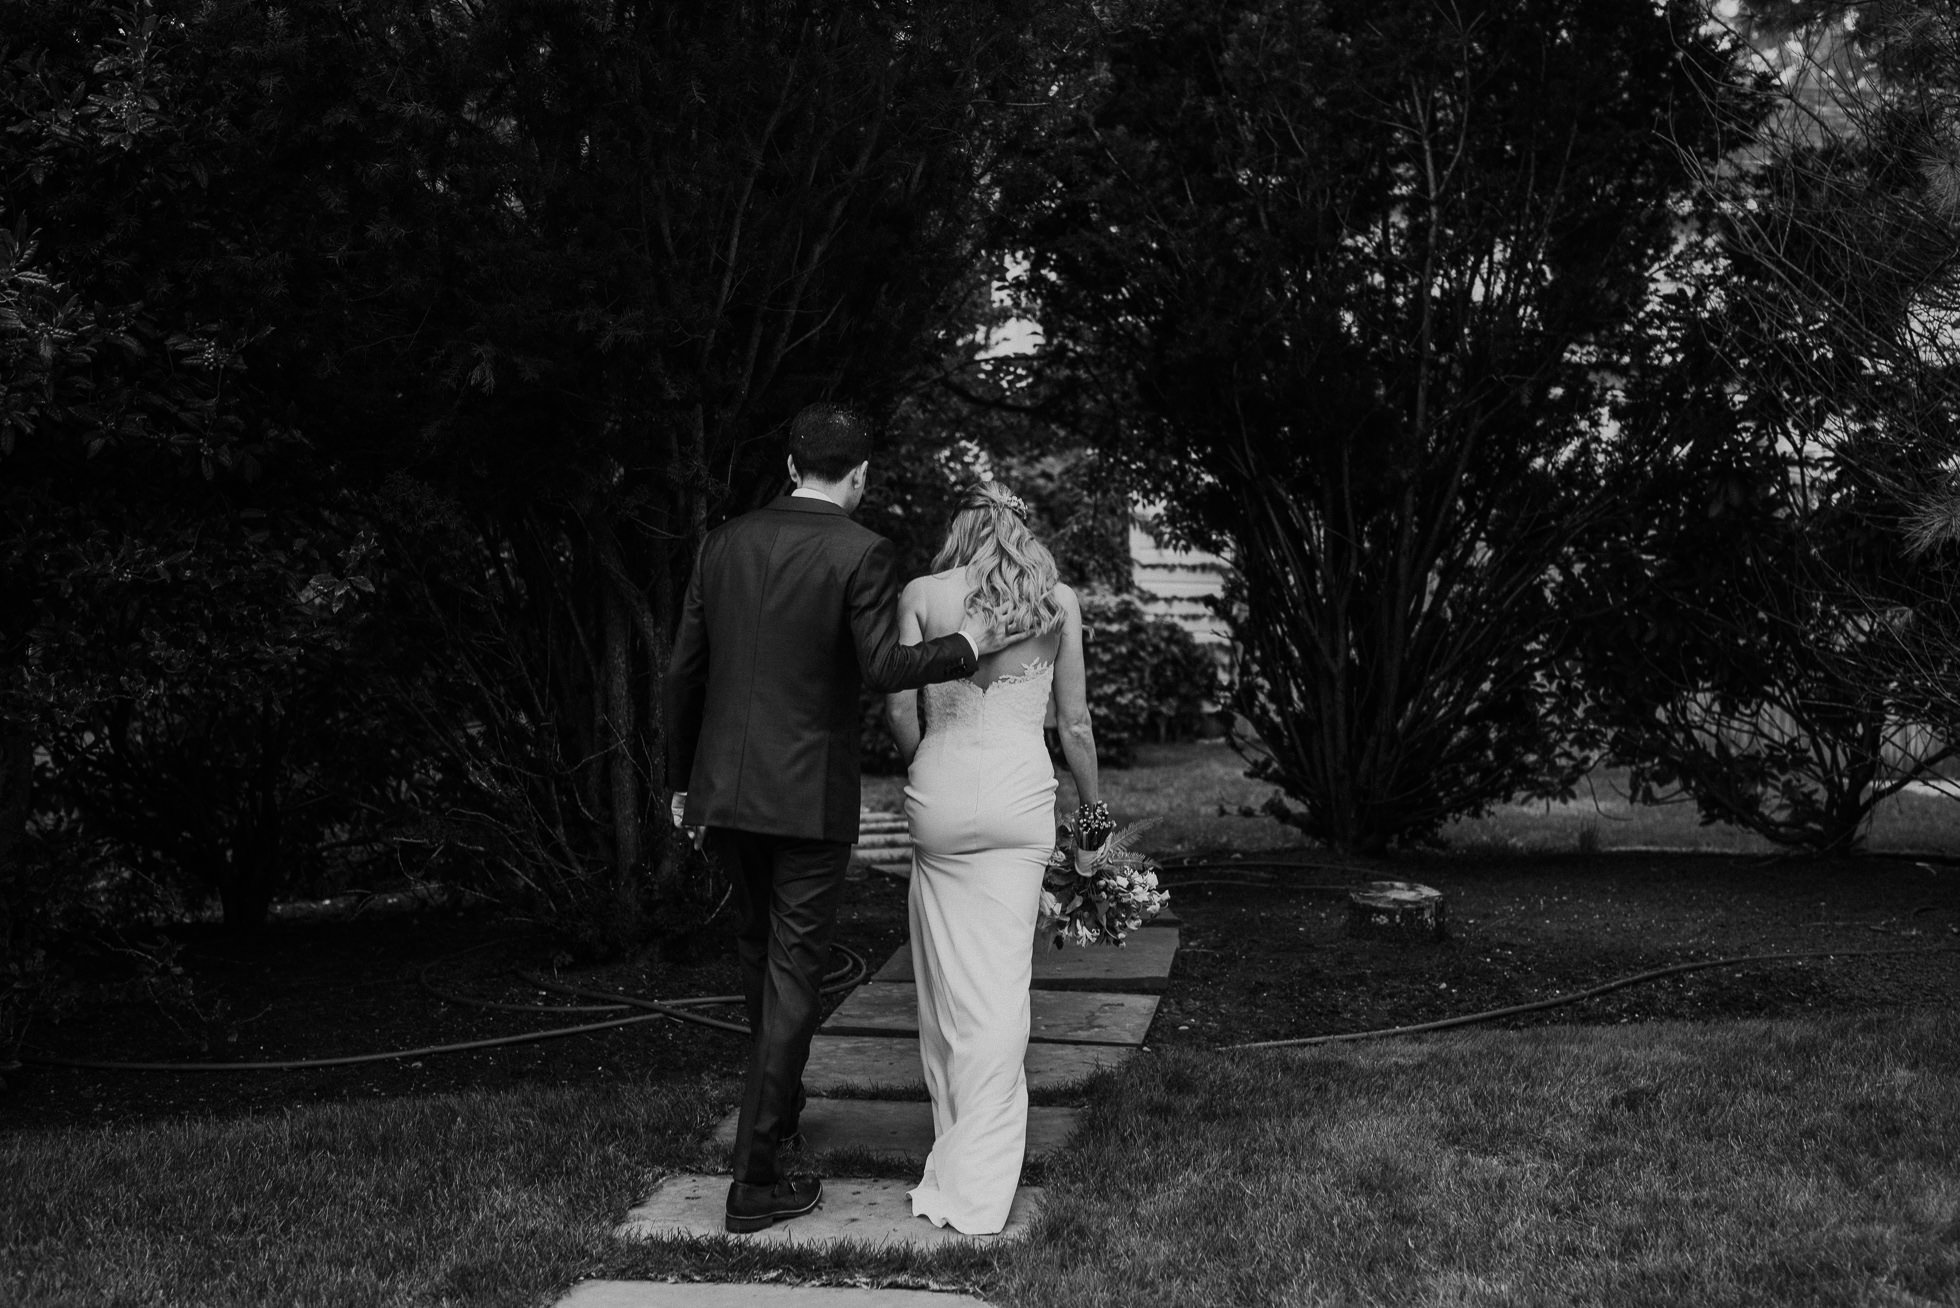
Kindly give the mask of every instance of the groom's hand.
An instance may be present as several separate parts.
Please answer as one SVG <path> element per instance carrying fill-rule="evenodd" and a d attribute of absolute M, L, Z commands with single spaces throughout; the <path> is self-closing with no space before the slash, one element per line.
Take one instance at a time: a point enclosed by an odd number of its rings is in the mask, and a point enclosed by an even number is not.
<path fill-rule="evenodd" d="M 1026 639 L 1031 633 L 1025 630 L 1001 629 L 983 617 L 969 613 L 960 630 L 974 645 L 978 656 L 983 658 Z"/>
<path fill-rule="evenodd" d="M 706 829 L 702 827 L 685 828 L 684 821 L 687 792 L 675 791 L 670 798 L 670 814 L 673 826 L 686 829 L 693 847 L 698 850 L 702 848 Z"/>

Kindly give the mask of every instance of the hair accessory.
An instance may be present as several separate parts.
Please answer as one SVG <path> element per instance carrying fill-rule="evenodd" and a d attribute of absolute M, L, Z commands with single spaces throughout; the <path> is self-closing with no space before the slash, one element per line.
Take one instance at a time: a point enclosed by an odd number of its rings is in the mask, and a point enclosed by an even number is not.
<path fill-rule="evenodd" d="M 1092 805 L 1084 804 L 1078 808 L 1075 826 L 1075 836 L 1077 847 L 1084 850 L 1099 849 L 1115 829 L 1115 823 L 1111 817 L 1106 803 L 1099 802 Z"/>
<path fill-rule="evenodd" d="M 995 484 L 1000 496 L 999 500 L 991 499 L 982 493 L 977 485 L 974 490 L 961 506 L 967 509 L 987 509 L 1001 503 L 1025 523 L 1029 520 L 1030 510 L 1028 504 L 1018 495 L 994 483 L 984 482 L 980 485 Z"/>

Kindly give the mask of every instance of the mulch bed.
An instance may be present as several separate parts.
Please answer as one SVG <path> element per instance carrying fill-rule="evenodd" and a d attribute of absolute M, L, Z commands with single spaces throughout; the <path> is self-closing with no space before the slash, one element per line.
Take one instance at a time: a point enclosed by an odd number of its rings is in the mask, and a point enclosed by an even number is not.
<path fill-rule="evenodd" d="M 173 929 L 186 987 L 119 983 L 113 967 L 97 967 L 83 1001 L 28 1031 L 27 1052 L 117 1062 L 285 1061 L 424 1047 L 606 1020 L 632 1012 L 565 1012 L 586 1001 L 543 991 L 519 977 L 523 972 L 579 987 L 662 1000 L 740 992 L 733 940 L 725 915 L 679 951 L 655 949 L 610 965 L 578 965 L 550 932 L 488 912 L 425 908 L 322 920 L 280 917 L 254 942 L 242 945 L 211 923 Z M 145 1121 L 174 1117 L 275 1111 L 290 1105 L 531 1085 L 610 1084 L 740 1076 L 746 1044 L 740 1035 L 663 1019 L 560 1039 L 327 1068 L 225 1072 L 134 1072 L 27 1065 L 7 1074 L 0 1092 L 0 1129 Z M 835 939 L 875 970 L 906 937 L 904 883 L 853 872 Z M 429 986 L 451 995 L 541 1007 L 538 1013 L 499 1011 L 441 999 Z M 740 1004 L 701 1011 L 740 1023 Z"/>
<path fill-rule="evenodd" d="M 1167 875 L 1183 925 L 1182 949 L 1149 1039 L 1153 1046 L 1207 1046 L 1408 1024 L 1535 1000 L 1687 959 L 1802 949 L 1873 949 L 1960 942 L 1960 869 L 1882 858 L 1806 862 L 1690 856 L 1607 855 L 1532 859 L 1411 858 L 1378 865 L 1307 863 L 1318 855 L 1280 854 L 1300 867 L 1256 871 L 1233 865 Z M 116 1061 L 257 1061 L 329 1056 L 448 1043 L 601 1019 L 612 1014 L 499 1012 L 442 1000 L 422 984 L 500 1002 L 566 1004 L 515 975 L 530 970 L 581 986 L 660 999 L 735 992 L 739 985 L 726 927 L 706 932 L 688 960 L 648 956 L 604 966 L 572 967 L 545 933 L 478 912 L 428 911 L 330 922 L 277 922 L 257 945 L 242 949 L 206 925 L 181 929 L 187 993 L 171 997 L 111 987 L 29 1033 L 32 1049 Z M 662 1020 L 559 1040 L 353 1066 L 276 1072 L 150 1073 L 25 1066 L 0 1090 L 0 1124 L 27 1129 L 281 1110 L 289 1105 L 515 1086 L 658 1082 L 739 1076 L 744 1045 L 737 1035 Z M 1505 1021 L 1504 1025 L 1777 1016 L 1947 1003 L 1960 980 L 1960 951 L 1944 954 L 1752 965 L 1700 972 Z M 1341 885 L 1378 876 L 1418 880 L 1447 894 L 1451 937 L 1440 944 L 1403 945 L 1348 939 Z M 875 874 L 850 884 L 837 939 L 875 969 L 905 938 L 905 885 Z M 1194 884 L 1224 878 L 1258 880 L 1258 885 Z"/>
<path fill-rule="evenodd" d="M 1152 1042 L 1164 1046 L 1210 1046 L 1376 1029 L 1498 1009 L 1595 987 L 1611 980 L 1683 962 L 1767 953 L 1952 946 L 1950 953 L 1743 964 L 1672 976 L 1569 1005 L 1498 1020 L 1499 1026 L 1774 1017 L 1948 1003 L 1960 979 L 1960 868 L 1874 856 L 1852 860 L 1772 860 L 1750 857 L 1621 854 L 1586 857 L 1405 859 L 1356 870 L 1326 865 L 1244 874 L 1272 880 L 1260 887 L 1197 883 L 1234 874 L 1221 869 L 1168 877 L 1185 929 L 1170 988 L 1153 1026 Z M 1346 934 L 1346 883 L 1374 877 L 1420 881 L 1445 893 L 1449 936 L 1438 944 L 1406 944 L 1353 939 Z"/>

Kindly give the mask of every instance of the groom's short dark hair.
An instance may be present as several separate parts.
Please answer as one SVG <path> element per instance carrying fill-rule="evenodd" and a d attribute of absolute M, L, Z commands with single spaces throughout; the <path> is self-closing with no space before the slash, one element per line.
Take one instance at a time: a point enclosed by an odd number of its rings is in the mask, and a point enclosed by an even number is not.
<path fill-rule="evenodd" d="M 858 465 L 867 461 L 872 453 L 872 435 L 870 425 L 864 417 L 846 405 L 825 401 L 805 405 L 791 421 L 790 452 L 800 474 L 829 482 L 839 481 Z"/>

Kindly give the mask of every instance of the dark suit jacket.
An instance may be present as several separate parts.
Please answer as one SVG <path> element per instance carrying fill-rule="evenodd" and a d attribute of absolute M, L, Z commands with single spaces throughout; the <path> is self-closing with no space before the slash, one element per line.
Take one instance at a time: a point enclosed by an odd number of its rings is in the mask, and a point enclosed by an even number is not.
<path fill-rule="evenodd" d="M 852 521 L 842 508 L 825 500 L 785 496 L 708 533 L 688 587 L 665 686 L 670 782 L 687 790 L 686 822 L 695 825 L 850 843 L 858 836 L 861 686 L 888 693 L 971 674 L 976 667 L 971 645 L 958 633 L 908 648 L 897 642 L 895 550 L 889 541 Z"/>

